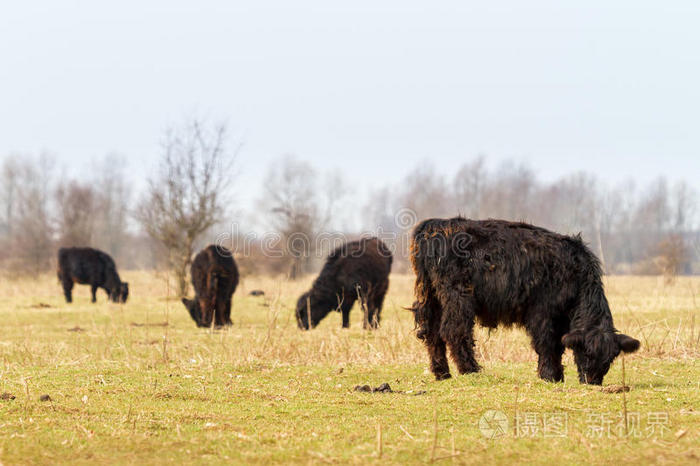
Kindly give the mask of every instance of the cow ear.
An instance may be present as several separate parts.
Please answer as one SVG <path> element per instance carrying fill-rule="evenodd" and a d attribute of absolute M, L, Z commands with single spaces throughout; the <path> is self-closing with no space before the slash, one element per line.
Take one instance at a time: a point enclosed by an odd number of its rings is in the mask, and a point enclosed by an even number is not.
<path fill-rule="evenodd" d="M 577 330 L 571 332 L 564 335 L 561 340 L 563 345 L 567 348 L 573 349 L 577 347 L 582 347 L 584 343 L 584 337 L 583 333 Z"/>
<path fill-rule="evenodd" d="M 615 337 L 622 351 L 626 353 L 630 353 L 634 352 L 638 350 L 640 346 L 640 341 L 629 336 L 624 334 L 616 334 Z"/>

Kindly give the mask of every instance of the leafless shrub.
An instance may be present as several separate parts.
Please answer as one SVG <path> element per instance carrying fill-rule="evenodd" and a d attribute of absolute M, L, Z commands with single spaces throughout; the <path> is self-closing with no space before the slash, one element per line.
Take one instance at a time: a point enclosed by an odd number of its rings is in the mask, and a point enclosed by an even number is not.
<path fill-rule="evenodd" d="M 166 133 L 160 165 L 157 174 L 149 179 L 148 187 L 137 209 L 136 218 L 149 235 L 163 245 L 168 252 L 167 262 L 176 280 L 179 295 L 184 296 L 187 292 L 187 271 L 191 263 L 196 241 L 225 214 L 236 151 L 231 151 L 226 147 L 227 134 L 225 125 L 208 126 L 199 120 L 193 119 L 180 127 L 172 129 Z"/>
<path fill-rule="evenodd" d="M 686 245 L 684 240 L 681 235 L 673 234 L 664 239 L 658 246 L 658 263 L 661 274 L 664 276 L 667 284 L 671 283 L 675 280 L 676 276 L 687 271 L 690 265 L 689 254 L 689 250 Z"/>

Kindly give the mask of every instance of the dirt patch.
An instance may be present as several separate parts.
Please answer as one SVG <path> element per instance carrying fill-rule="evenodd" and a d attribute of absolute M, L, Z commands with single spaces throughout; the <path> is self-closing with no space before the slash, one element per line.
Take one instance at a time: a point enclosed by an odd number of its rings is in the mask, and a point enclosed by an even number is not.
<path fill-rule="evenodd" d="M 617 393 L 628 392 L 630 391 L 630 387 L 625 385 L 624 385 L 617 384 L 608 386 L 600 388 L 601 392 L 606 393 Z"/>
<path fill-rule="evenodd" d="M 571 387 L 567 388 L 558 387 L 553 389 L 553 392 L 560 392 L 571 393 L 580 392 L 581 390 L 582 389 L 574 388 Z"/>
<path fill-rule="evenodd" d="M 39 303 L 33 304 L 28 307 L 38 309 L 47 308 L 52 308 L 52 306 L 46 303 L 41 302 Z"/>
<path fill-rule="evenodd" d="M 12 394 L 7 392 L 2 392 L 4 393 L 0 394 L 0 400 L 13 400 L 16 398 L 15 395 Z"/>
<path fill-rule="evenodd" d="M 152 323 L 140 323 L 132 322 L 131 325 L 133 327 L 166 327 L 169 325 L 168 322 Z"/>
<path fill-rule="evenodd" d="M 49 402 L 53 400 L 51 398 L 48 394 L 44 394 L 39 397 L 39 401 L 45 402 Z"/>
<path fill-rule="evenodd" d="M 75 327 L 67 329 L 67 331 L 72 332 L 83 332 L 86 330 L 78 326 L 75 326 Z"/>
<path fill-rule="evenodd" d="M 251 296 L 264 296 L 265 294 L 263 290 L 253 290 L 248 294 Z"/>
<path fill-rule="evenodd" d="M 378 386 L 373 388 L 368 385 L 359 385 L 355 386 L 354 390 L 359 392 L 372 393 L 393 393 L 411 395 L 415 396 L 427 393 L 423 390 L 417 391 L 394 391 L 388 383 L 383 383 Z"/>
<path fill-rule="evenodd" d="M 139 342 L 139 344 L 144 345 L 155 345 L 161 343 L 161 340 L 155 339 L 151 339 L 153 340 L 146 340 Z"/>

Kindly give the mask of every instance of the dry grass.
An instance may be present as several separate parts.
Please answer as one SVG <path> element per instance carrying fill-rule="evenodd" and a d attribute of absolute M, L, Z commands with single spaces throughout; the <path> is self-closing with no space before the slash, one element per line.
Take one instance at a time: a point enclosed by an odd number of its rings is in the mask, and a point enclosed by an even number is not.
<path fill-rule="evenodd" d="M 351 313 L 352 329 L 342 331 L 339 314 L 331 314 L 313 332 L 298 331 L 291 311 L 298 295 L 309 285 L 310 279 L 297 282 L 247 276 L 234 297 L 233 328 L 226 331 L 198 331 L 162 276 L 141 272 L 125 273 L 131 285 L 131 300 L 125 307 L 107 303 L 103 294 L 93 306 L 86 286 L 76 289 L 76 303 L 66 306 L 55 278 L 49 275 L 37 281 L 5 280 L 0 284 L 2 331 L 0 338 L 0 391 L 14 394 L 15 400 L 0 400 L 0 461 L 6 464 L 64 462 L 224 462 L 228 460 L 252 462 L 371 462 L 422 462 L 433 458 L 462 463 L 519 461 L 580 463 L 651 461 L 684 462 L 697 458 L 699 417 L 700 278 L 681 278 L 671 285 L 656 277 L 611 277 L 606 285 L 618 329 L 642 340 L 642 350 L 626 359 L 627 404 L 634 413 L 667 412 L 669 432 L 652 438 L 589 438 L 586 423 L 589 410 L 620 413 L 623 393 L 610 395 L 577 383 L 570 353 L 565 358 L 567 382 L 561 386 L 536 379 L 536 359 L 522 330 L 477 331 L 478 357 L 485 369 L 482 373 L 438 383 L 426 372 L 427 357 L 421 344 L 413 337 L 412 315 L 401 308 L 412 301 L 412 277 L 393 275 L 380 331 L 362 332 L 358 308 Z M 510 434 L 494 441 L 483 437 L 476 424 L 485 409 L 501 409 L 512 421 L 517 413 L 565 412 L 570 420 L 566 438 L 525 438 Z M 361 394 L 353 391 L 354 384 L 378 385 L 384 381 L 409 394 Z M 619 362 L 606 378 L 606 385 L 622 381 Z M 265 298 L 247 296 L 251 289 L 264 289 Z M 52 401 L 38 401 L 46 393 Z M 424 389 L 426 395 L 410 395 Z"/>

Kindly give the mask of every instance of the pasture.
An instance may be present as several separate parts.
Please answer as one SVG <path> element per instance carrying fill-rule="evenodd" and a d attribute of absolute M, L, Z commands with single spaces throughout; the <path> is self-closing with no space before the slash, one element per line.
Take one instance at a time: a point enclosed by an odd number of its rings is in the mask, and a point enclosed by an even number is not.
<path fill-rule="evenodd" d="M 537 359 L 524 332 L 518 329 L 476 330 L 477 358 L 484 368 L 478 375 L 458 376 L 452 365 L 453 379 L 437 382 L 428 371 L 428 358 L 422 343 L 414 337 L 412 315 L 401 308 L 411 304 L 413 276 L 392 274 L 379 331 L 363 332 L 361 310 L 352 309 L 350 330 L 341 330 L 341 314 L 331 313 L 314 331 L 299 332 L 292 312 L 298 296 L 308 288 L 312 277 L 297 282 L 244 276 L 234 298 L 231 329 L 219 331 L 197 329 L 165 278 L 152 272 L 122 272 L 132 289 L 127 305 L 109 303 L 101 290 L 96 305 L 89 302 L 89 287 L 75 287 L 73 304 L 66 304 L 54 274 L 35 280 L 4 279 L 0 284 L 0 464 L 94 463 L 301 463 L 404 464 L 432 462 L 439 464 L 563 463 L 567 464 L 690 463 L 700 460 L 700 278 L 679 278 L 671 285 L 656 277 L 606 277 L 606 289 L 617 328 L 643 342 L 640 351 L 624 358 L 627 392 L 603 392 L 600 387 L 579 385 L 570 350 L 565 354 L 565 383 L 545 383 L 536 377 Z M 622 383 L 622 358 L 617 359 L 604 381 L 603 388 Z M 369 393 L 354 390 L 357 385 L 377 386 L 387 382 L 395 393 Z M 252 289 L 264 289 L 265 297 L 248 296 Z"/>

